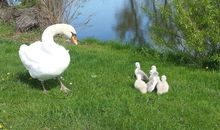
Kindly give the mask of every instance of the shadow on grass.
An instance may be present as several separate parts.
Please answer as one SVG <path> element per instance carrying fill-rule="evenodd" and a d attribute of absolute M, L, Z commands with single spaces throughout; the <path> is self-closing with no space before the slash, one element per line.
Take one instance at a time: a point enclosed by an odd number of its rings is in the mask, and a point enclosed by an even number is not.
<path fill-rule="evenodd" d="M 41 82 L 39 81 L 40 80 L 34 79 L 30 76 L 28 72 L 20 72 L 16 74 L 16 80 L 18 80 L 25 84 L 29 84 L 27 85 L 29 86 L 36 89 L 43 90 L 42 87 Z M 44 82 L 45 86 L 46 89 L 49 90 L 55 87 L 57 87 L 58 83 L 59 82 L 55 79 L 49 79 L 51 80 L 47 80 Z"/>

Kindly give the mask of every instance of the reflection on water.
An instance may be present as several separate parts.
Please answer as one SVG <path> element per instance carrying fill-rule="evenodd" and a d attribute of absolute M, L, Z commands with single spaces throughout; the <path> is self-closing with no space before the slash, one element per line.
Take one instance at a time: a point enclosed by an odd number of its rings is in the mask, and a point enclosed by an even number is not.
<path fill-rule="evenodd" d="M 129 42 L 138 43 L 145 43 L 145 42 L 147 39 L 146 31 L 147 23 L 147 19 L 143 13 L 143 11 L 141 7 L 143 5 L 142 1 L 141 3 L 139 3 L 135 0 L 127 0 L 125 3 L 123 8 L 116 13 L 116 23 L 115 30 L 118 35 L 121 39 L 125 39 L 131 41 Z"/>
<path fill-rule="evenodd" d="M 148 28 L 147 30 L 148 21 L 148 17 L 143 13 L 142 6 L 146 4 L 145 3 L 144 0 L 91 0 L 84 4 L 84 6 L 81 11 L 82 15 L 76 20 L 71 24 L 76 25 L 76 23 L 81 23 L 90 15 L 92 15 L 91 20 L 89 24 L 91 26 L 78 26 L 76 27 L 78 32 L 79 38 L 84 38 L 93 37 L 102 40 L 118 40 L 120 39 L 126 42 L 139 43 L 144 43 L 149 41 Z"/>

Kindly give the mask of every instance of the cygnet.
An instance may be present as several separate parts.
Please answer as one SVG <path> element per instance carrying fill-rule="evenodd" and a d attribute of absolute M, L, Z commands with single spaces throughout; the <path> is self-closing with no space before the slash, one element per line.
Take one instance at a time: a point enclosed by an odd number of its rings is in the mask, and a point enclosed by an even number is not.
<path fill-rule="evenodd" d="M 147 86 L 145 82 L 141 79 L 141 75 L 139 74 L 136 75 L 137 78 L 134 84 L 134 87 L 140 91 L 140 92 L 144 94 L 145 93 L 147 92 Z"/>
<path fill-rule="evenodd" d="M 138 74 L 141 75 L 141 79 L 145 81 L 148 81 L 148 77 L 146 73 L 145 75 L 145 72 L 141 70 L 140 64 L 141 63 L 137 62 L 135 64 L 136 69 L 135 70 L 136 79 Z"/>
<path fill-rule="evenodd" d="M 159 79 L 158 73 L 154 72 L 156 73 L 152 73 L 150 77 L 148 82 L 147 83 L 147 90 L 148 92 L 152 92 L 155 88 L 157 83 L 158 83 Z"/>
<path fill-rule="evenodd" d="M 164 74 L 161 78 L 162 81 L 159 80 L 157 86 L 157 94 L 159 95 L 160 94 L 167 93 L 169 88 L 169 85 L 166 80 L 167 79 L 165 75 Z"/>

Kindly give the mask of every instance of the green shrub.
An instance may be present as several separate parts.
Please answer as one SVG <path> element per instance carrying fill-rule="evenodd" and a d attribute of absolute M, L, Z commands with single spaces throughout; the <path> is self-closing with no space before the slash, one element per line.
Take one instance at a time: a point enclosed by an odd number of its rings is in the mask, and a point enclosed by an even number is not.
<path fill-rule="evenodd" d="M 198 1 L 182 0 L 183 1 L 177 0 L 167 1 L 163 4 L 160 2 L 156 3 L 153 1 L 154 8 L 152 10 L 148 9 L 145 9 L 147 13 L 151 16 L 152 22 L 151 30 L 152 32 L 152 36 L 154 40 L 157 44 L 165 46 L 172 50 L 176 52 L 179 51 L 177 57 L 182 55 L 181 59 L 186 56 L 194 59 L 189 61 L 194 62 L 199 65 L 202 65 L 207 62 L 214 65 L 209 65 L 210 67 L 219 68 L 219 55 L 220 50 L 218 46 L 220 45 L 220 26 L 219 22 L 220 16 L 219 4 L 220 0 L 212 1 L 214 0 L 202 0 Z M 184 53 L 184 54 L 179 55 L 179 52 Z"/>

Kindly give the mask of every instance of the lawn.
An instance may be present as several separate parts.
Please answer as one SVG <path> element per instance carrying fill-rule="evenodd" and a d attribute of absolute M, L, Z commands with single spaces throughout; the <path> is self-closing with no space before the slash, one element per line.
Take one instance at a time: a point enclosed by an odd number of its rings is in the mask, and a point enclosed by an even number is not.
<path fill-rule="evenodd" d="M 64 83 L 71 91 L 67 94 L 60 92 L 59 88 L 59 84 L 57 80 L 50 80 L 46 82 L 46 86 L 49 91 L 46 95 L 42 91 L 40 82 L 30 77 L 20 61 L 18 54 L 19 46 L 23 43 L 4 40 L 0 40 L 0 101 L 0 125 L 6 129 L 21 130 L 102 130 L 154 130 L 159 129 L 175 130 L 216 129 L 220 129 L 220 73 L 215 71 L 208 71 L 204 69 L 194 68 L 177 65 L 156 59 L 150 55 L 142 55 L 138 50 L 131 46 L 112 44 L 114 43 L 103 44 L 96 41 L 89 40 L 78 46 L 74 46 L 66 44 L 64 46 L 70 50 L 71 62 L 67 70 L 63 73 Z M 142 69 L 148 72 L 152 64 L 157 65 L 160 75 L 165 74 L 170 85 L 169 93 L 158 96 L 155 92 L 143 94 L 134 89 L 133 85 L 135 80 L 134 75 L 134 62 L 140 61 Z"/>

